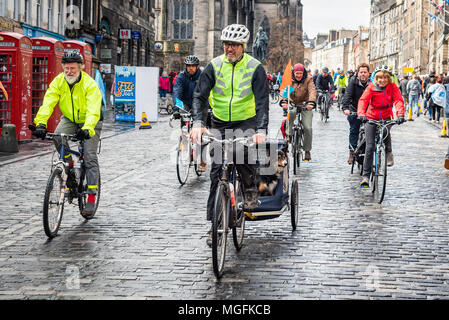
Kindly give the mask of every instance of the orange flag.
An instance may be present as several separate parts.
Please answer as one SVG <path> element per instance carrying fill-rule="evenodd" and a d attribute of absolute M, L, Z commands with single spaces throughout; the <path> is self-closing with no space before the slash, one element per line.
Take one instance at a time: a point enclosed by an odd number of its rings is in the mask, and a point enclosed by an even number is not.
<path fill-rule="evenodd" d="M 286 86 L 291 86 L 292 82 L 292 69 L 291 60 L 290 58 L 289 62 L 286 67 L 282 76 L 282 81 L 279 90 L 282 94 L 284 88 L 288 87 Z"/>
<path fill-rule="evenodd" d="M 5 96 L 7 101 L 8 101 L 8 94 L 4 87 L 3 86 L 1 82 L 0 83 L 0 88 L 3 92 Z"/>

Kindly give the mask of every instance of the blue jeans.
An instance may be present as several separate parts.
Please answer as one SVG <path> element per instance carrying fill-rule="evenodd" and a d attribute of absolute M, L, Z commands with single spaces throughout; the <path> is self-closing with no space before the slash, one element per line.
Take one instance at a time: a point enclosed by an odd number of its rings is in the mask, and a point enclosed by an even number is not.
<path fill-rule="evenodd" d="M 414 109 L 415 110 L 414 114 L 418 114 L 419 110 L 418 99 L 419 99 L 419 95 L 415 95 L 411 94 L 409 96 L 409 108 L 412 108 L 412 113 Z M 415 108 L 412 107 L 415 106 Z"/>
<path fill-rule="evenodd" d="M 160 97 L 166 97 L 166 95 L 168 91 L 169 90 L 160 89 Z"/>
<path fill-rule="evenodd" d="M 349 134 L 349 149 L 350 151 L 354 151 L 356 149 L 357 145 L 361 122 L 357 117 L 357 115 L 350 115 L 346 117 L 350 125 Z"/>

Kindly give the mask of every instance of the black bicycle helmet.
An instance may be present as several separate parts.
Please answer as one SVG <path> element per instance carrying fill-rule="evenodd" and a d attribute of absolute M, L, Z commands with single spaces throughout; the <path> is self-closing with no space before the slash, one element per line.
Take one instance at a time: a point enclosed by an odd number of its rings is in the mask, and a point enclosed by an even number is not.
<path fill-rule="evenodd" d="M 197 56 L 193 55 L 190 55 L 186 57 L 184 61 L 185 65 L 199 65 L 199 61 L 200 62 Z"/>
<path fill-rule="evenodd" d="M 83 64 L 83 59 L 81 55 L 75 51 L 71 51 L 66 53 L 65 53 L 63 57 L 62 58 L 62 63 L 68 63 L 75 62 Z"/>

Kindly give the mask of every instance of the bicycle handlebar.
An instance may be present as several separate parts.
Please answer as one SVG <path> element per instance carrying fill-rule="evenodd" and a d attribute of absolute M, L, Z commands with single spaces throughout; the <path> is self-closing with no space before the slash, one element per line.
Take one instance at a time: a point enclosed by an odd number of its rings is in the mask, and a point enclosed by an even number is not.
<path fill-rule="evenodd" d="M 371 124 L 373 124 L 379 126 L 383 126 L 394 125 L 398 124 L 397 120 L 377 120 L 369 119 L 367 122 Z"/>
<path fill-rule="evenodd" d="M 249 147 L 253 146 L 254 144 L 252 141 L 251 143 L 249 138 L 237 138 L 231 139 L 233 138 L 227 139 L 223 139 L 223 140 L 215 138 L 216 137 L 207 134 L 203 134 L 203 139 L 204 139 L 206 143 L 211 143 L 209 142 L 213 141 L 224 144 L 225 143 L 231 144 L 235 142 L 236 142 L 240 143 Z"/>

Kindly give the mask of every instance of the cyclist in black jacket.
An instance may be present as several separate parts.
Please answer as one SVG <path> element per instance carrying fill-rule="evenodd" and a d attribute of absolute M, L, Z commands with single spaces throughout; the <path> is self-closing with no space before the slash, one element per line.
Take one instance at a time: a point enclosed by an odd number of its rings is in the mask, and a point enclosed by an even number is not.
<path fill-rule="evenodd" d="M 361 63 L 357 68 L 357 74 L 353 76 L 346 90 L 343 100 L 343 105 L 342 109 L 347 117 L 347 119 L 350 125 L 349 136 L 349 153 L 348 164 L 352 165 L 354 158 L 354 150 L 356 149 L 357 145 L 361 122 L 358 118 L 357 113 L 358 102 L 364 91 L 370 82 L 369 65 L 365 63 Z"/>
<path fill-rule="evenodd" d="M 332 77 L 329 73 L 329 69 L 326 67 L 322 69 L 322 73 L 318 76 L 315 83 L 317 91 L 319 95 L 317 100 L 318 102 L 322 101 L 321 99 L 321 95 L 320 91 L 325 91 L 328 96 L 327 100 L 329 104 L 329 108 L 331 104 L 331 95 L 330 93 L 334 92 L 336 90 Z M 328 114 L 326 118 L 329 118 Z"/>

